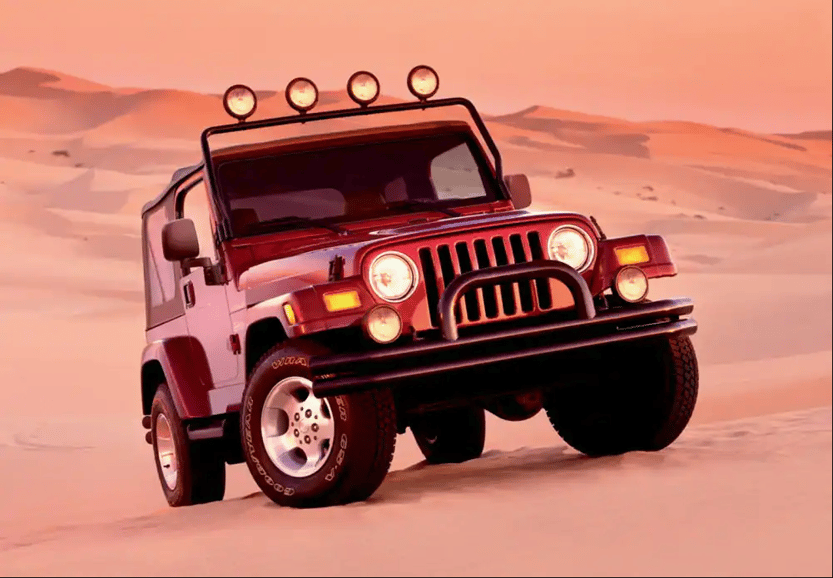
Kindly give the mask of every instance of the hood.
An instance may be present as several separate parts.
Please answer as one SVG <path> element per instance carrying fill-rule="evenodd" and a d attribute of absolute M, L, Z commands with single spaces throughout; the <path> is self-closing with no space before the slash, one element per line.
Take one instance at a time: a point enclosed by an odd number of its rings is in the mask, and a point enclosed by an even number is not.
<path fill-rule="evenodd" d="M 513 210 L 504 212 L 481 214 L 434 220 L 423 223 L 361 231 L 346 237 L 331 235 L 304 240 L 304 244 L 293 248 L 293 254 L 273 259 L 268 259 L 251 266 L 240 274 L 237 285 L 240 290 L 254 289 L 265 284 L 278 283 L 282 285 L 281 291 L 293 291 L 327 282 L 329 278 L 330 263 L 338 256 L 344 259 L 344 277 L 360 275 L 362 258 L 370 251 L 413 241 L 472 232 L 485 229 L 529 225 L 545 221 L 578 220 L 586 224 L 591 231 L 597 230 L 584 216 L 567 212 L 542 212 L 522 210 Z"/>

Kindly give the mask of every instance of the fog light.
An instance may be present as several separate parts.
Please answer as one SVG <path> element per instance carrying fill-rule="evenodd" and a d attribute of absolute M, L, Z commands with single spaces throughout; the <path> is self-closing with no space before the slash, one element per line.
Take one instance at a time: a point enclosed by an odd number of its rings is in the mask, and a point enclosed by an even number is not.
<path fill-rule="evenodd" d="M 352 290 L 341 292 L 324 294 L 323 298 L 327 309 L 329 312 L 333 312 L 351 309 L 360 307 L 361 305 L 360 299 L 357 291 Z"/>
<path fill-rule="evenodd" d="M 397 311 L 393 307 L 381 305 L 374 308 L 369 311 L 365 317 L 364 326 L 367 333 L 374 341 L 384 344 L 392 342 L 400 336 L 402 328 L 402 321 Z"/>
<path fill-rule="evenodd" d="M 641 301 L 646 297 L 648 290 L 648 279 L 646 275 L 639 267 L 629 266 L 621 269 L 616 276 L 614 285 L 614 289 L 618 296 L 627 302 L 634 303 Z"/>

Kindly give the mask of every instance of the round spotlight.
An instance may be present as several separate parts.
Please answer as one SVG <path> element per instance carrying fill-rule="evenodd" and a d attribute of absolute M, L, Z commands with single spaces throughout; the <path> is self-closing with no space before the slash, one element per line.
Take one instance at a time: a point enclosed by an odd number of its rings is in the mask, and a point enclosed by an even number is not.
<path fill-rule="evenodd" d="M 224 108 L 228 114 L 242 122 L 254 113 L 257 107 L 257 99 L 253 90 L 247 86 L 239 84 L 229 87 L 226 91 L 223 98 Z"/>
<path fill-rule="evenodd" d="M 299 76 L 288 83 L 285 94 L 288 104 L 294 109 L 302 114 L 312 109 L 318 101 L 318 90 L 315 84 L 310 80 Z"/>
<path fill-rule="evenodd" d="M 437 92 L 439 85 L 438 75 L 434 69 L 425 65 L 420 65 L 412 69 L 408 75 L 408 87 L 412 94 L 421 100 L 426 100 L 432 96 Z"/>
<path fill-rule="evenodd" d="M 627 302 L 634 303 L 641 301 L 646 297 L 648 290 L 648 279 L 645 273 L 640 268 L 633 266 L 626 266 L 617 273 L 614 284 L 614 289 L 617 295 Z"/>
<path fill-rule="evenodd" d="M 394 341 L 401 335 L 402 327 L 402 322 L 398 313 L 393 307 L 382 305 L 369 310 L 364 319 L 364 325 L 367 335 L 375 341 L 382 344 L 390 343 Z"/>
<path fill-rule="evenodd" d="M 348 93 L 351 99 L 362 107 L 365 107 L 372 103 L 379 97 L 380 91 L 380 86 L 377 77 L 371 73 L 366 71 L 360 71 L 355 73 L 349 78 L 347 88 Z"/>

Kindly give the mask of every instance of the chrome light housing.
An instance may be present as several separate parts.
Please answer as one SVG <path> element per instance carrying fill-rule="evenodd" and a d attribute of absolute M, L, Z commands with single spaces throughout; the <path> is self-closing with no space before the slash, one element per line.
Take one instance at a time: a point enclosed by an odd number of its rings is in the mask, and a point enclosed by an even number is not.
<path fill-rule="evenodd" d="M 563 225 L 555 229 L 551 234 L 548 240 L 547 247 L 549 258 L 566 264 L 581 272 L 585 271 L 592 263 L 595 257 L 595 243 L 588 233 L 583 229 L 575 225 Z"/>
<path fill-rule="evenodd" d="M 396 340 L 402 334 L 402 320 L 398 313 L 393 307 L 385 305 L 379 305 L 369 310 L 364 318 L 364 328 L 367 335 L 376 342 L 382 344 L 390 343 Z"/>
<path fill-rule="evenodd" d="M 253 114 L 257 107 L 257 99 L 253 90 L 246 85 L 238 84 L 232 86 L 227 89 L 223 97 L 223 104 L 226 111 L 229 115 L 241 122 L 242 122 Z"/>
<path fill-rule="evenodd" d="M 634 266 L 625 266 L 617 273 L 613 285 L 613 289 L 620 298 L 629 303 L 636 303 L 644 300 L 648 292 L 648 278 L 644 271 L 638 267 Z"/>
<path fill-rule="evenodd" d="M 369 268 L 369 275 L 368 284 L 376 295 L 388 302 L 400 302 L 405 300 L 415 291 L 419 278 L 416 266 L 412 260 L 402 253 L 390 251 L 381 254 L 373 260 Z"/>

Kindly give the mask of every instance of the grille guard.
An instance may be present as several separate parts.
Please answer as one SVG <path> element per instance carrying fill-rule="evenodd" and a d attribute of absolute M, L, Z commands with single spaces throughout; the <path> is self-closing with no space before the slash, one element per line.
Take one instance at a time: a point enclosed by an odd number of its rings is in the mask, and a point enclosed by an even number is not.
<path fill-rule="evenodd" d="M 686 298 L 663 300 L 596 312 L 587 284 L 571 267 L 544 260 L 465 273 L 449 283 L 440 300 L 440 312 L 444 339 L 374 350 L 366 352 L 318 356 L 311 359 L 310 366 L 313 378 L 313 392 L 320 398 L 408 383 L 412 385 L 424 377 L 480 367 L 485 365 L 536 358 L 542 356 L 617 343 L 675 335 L 689 335 L 696 332 L 698 324 L 692 319 L 679 319 L 693 311 L 693 300 Z M 566 284 L 575 298 L 578 319 L 545 323 L 529 327 L 510 329 L 460 338 L 453 311 L 462 294 L 469 289 L 502 281 L 535 279 L 542 277 L 556 278 Z"/>

